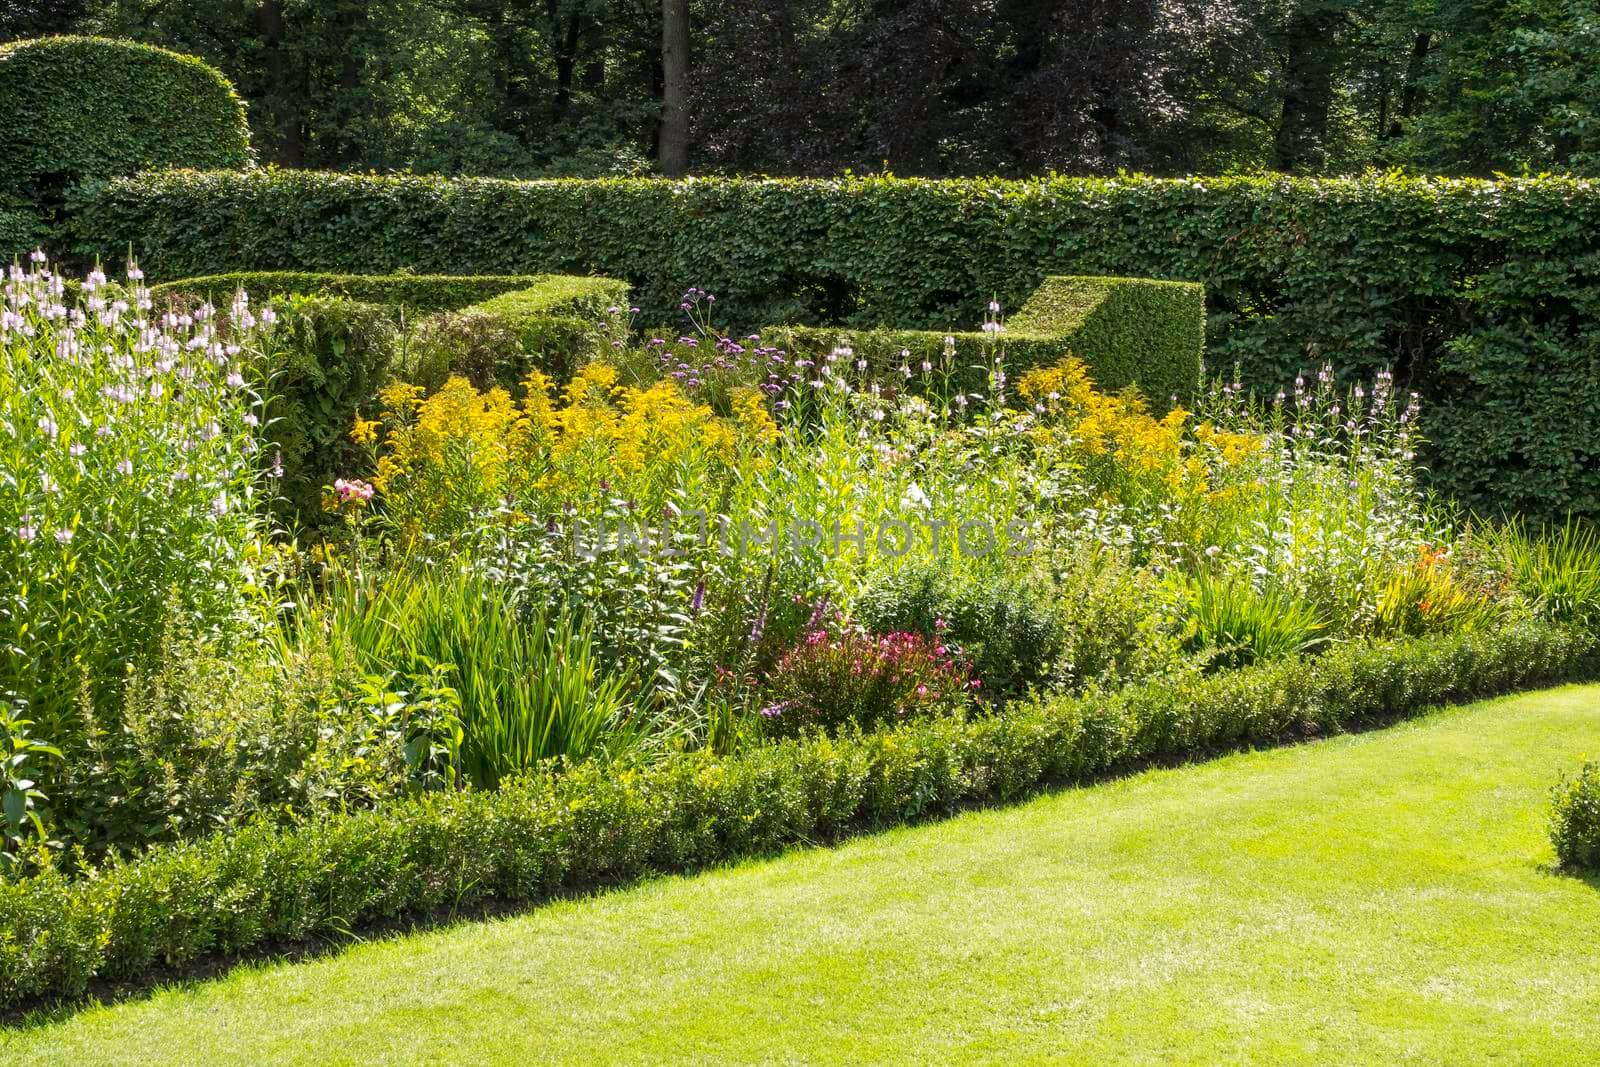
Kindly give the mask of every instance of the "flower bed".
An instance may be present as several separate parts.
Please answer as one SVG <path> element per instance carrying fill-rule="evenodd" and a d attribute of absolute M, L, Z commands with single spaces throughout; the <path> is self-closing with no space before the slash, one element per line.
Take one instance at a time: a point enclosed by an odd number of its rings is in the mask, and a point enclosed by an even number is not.
<path fill-rule="evenodd" d="M 1591 635 L 1532 625 L 1470 637 L 1442 637 L 1350 647 L 1308 664 L 1292 660 L 1222 676 L 1152 684 L 1120 694 L 1035 702 L 991 718 L 928 720 L 882 732 L 781 743 L 728 759 L 697 752 L 639 772 L 611 775 L 594 763 L 518 782 L 493 792 L 441 794 L 359 815 L 332 817 L 287 830 L 258 826 L 150 853 L 76 881 L 55 875 L 0 885 L 0 1004 L 83 992 L 94 979 L 139 976 L 156 967 L 354 929 L 380 919 L 483 900 L 526 901 L 661 872 L 679 871 L 954 811 L 963 805 L 1018 797 L 1052 783 L 1077 782 L 1146 761 L 1189 758 L 1241 745 L 1301 739 L 1399 718 L 1445 703 L 1595 674 L 1600 646 Z"/>

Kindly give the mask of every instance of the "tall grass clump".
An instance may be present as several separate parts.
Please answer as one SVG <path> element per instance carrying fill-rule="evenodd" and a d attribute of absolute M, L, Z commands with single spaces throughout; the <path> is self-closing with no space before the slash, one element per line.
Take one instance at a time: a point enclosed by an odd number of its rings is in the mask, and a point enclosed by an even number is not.
<path fill-rule="evenodd" d="M 460 703 L 459 775 L 465 783 L 486 788 L 552 757 L 580 758 L 626 749 L 644 727 L 630 696 L 634 688 L 632 677 L 602 671 L 590 626 L 579 613 L 524 610 L 510 593 L 467 567 L 426 568 L 402 563 L 374 576 L 351 570 L 335 573 L 323 597 L 303 605 L 288 639 L 302 646 L 326 641 L 338 665 L 364 675 L 394 678 L 404 688 L 423 686 L 441 670 Z"/>
<path fill-rule="evenodd" d="M 1531 535 L 1522 522 L 1514 520 L 1499 531 L 1494 541 L 1508 577 L 1541 615 L 1555 621 L 1574 624 L 1589 629 L 1600 628 L 1600 531 L 1591 525 L 1572 520 L 1550 532 Z"/>
<path fill-rule="evenodd" d="M 247 608 L 262 529 L 256 507 L 265 465 L 257 438 L 262 400 L 249 384 L 272 317 L 268 310 L 255 315 L 242 291 L 226 315 L 205 304 L 189 314 L 156 316 L 139 268 L 130 266 L 125 284 L 112 284 L 98 268 L 71 291 L 38 252 L 27 267 L 10 267 L 0 318 L 0 648 L 0 696 L 26 704 L 37 735 L 67 750 L 84 727 L 76 707 L 84 692 L 97 704 L 155 650 L 166 624 L 225 639 Z"/>

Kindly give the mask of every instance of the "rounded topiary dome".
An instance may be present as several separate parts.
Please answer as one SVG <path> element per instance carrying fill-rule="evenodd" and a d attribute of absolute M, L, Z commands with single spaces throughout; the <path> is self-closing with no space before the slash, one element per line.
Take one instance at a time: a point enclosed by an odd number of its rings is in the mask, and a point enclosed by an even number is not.
<path fill-rule="evenodd" d="M 19 41 L 0 46 L 0 196 L 9 193 L 39 203 L 55 200 L 72 182 L 165 167 L 235 168 L 252 161 L 244 104 L 222 73 L 197 58 L 137 43 L 99 38 L 62 36 Z"/>

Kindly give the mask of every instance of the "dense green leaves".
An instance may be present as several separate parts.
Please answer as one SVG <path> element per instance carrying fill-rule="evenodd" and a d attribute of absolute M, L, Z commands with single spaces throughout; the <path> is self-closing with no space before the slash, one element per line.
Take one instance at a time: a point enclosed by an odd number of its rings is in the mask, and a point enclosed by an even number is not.
<path fill-rule="evenodd" d="M 85 178 L 131 174 L 144 169 L 174 166 L 238 167 L 252 160 L 243 104 L 223 75 L 198 59 L 147 46 L 95 38 L 55 37 L 0 45 L 0 161 L 0 192 L 52 206 L 72 182 Z"/>
<path fill-rule="evenodd" d="M 1085 361 L 1098 387 L 1111 392 L 1135 384 L 1161 408 L 1172 398 L 1192 399 L 1199 385 L 1205 326 L 1204 290 L 1197 284 L 1141 279 L 1049 276 L 997 335 L 978 330 L 944 332 L 885 329 L 845 331 L 832 327 L 771 328 L 762 332 L 767 343 L 805 352 L 827 351 L 835 344 L 846 343 L 882 377 L 905 365 L 942 364 L 947 343 L 953 346 L 951 373 L 958 388 L 981 387 L 998 351 L 1003 350 L 1005 371 L 1014 379 L 1028 368 L 1053 364 L 1070 355 Z"/>

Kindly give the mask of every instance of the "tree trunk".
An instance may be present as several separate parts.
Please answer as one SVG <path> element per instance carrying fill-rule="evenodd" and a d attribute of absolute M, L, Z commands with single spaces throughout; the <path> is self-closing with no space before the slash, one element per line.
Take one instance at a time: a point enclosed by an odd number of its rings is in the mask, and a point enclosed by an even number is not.
<path fill-rule="evenodd" d="M 1313 8 L 1296 11 L 1285 32 L 1282 102 L 1280 118 L 1275 140 L 1274 169 L 1285 173 L 1318 171 L 1325 166 L 1330 114 L 1334 90 L 1333 66 L 1334 38 L 1342 20 L 1340 13 Z"/>
<path fill-rule="evenodd" d="M 689 39 L 688 0 L 662 0 L 662 50 L 663 91 L 658 163 L 663 173 L 671 177 L 681 176 L 686 170 L 688 162 L 688 121 L 687 104 Z"/>
<path fill-rule="evenodd" d="M 266 121 L 272 142 L 273 162 L 295 167 L 302 165 L 305 157 L 301 118 L 296 109 L 290 106 L 292 78 L 290 67 L 291 58 L 286 47 L 282 0 L 264 0 L 258 11 L 258 24 L 264 43 L 264 60 L 271 88 L 265 98 Z"/>
<path fill-rule="evenodd" d="M 1421 82 L 1425 69 L 1426 61 L 1431 49 L 1431 34 L 1427 32 L 1419 32 L 1415 38 L 1408 63 L 1399 106 L 1398 118 L 1402 121 L 1415 116 L 1422 96 Z"/>

